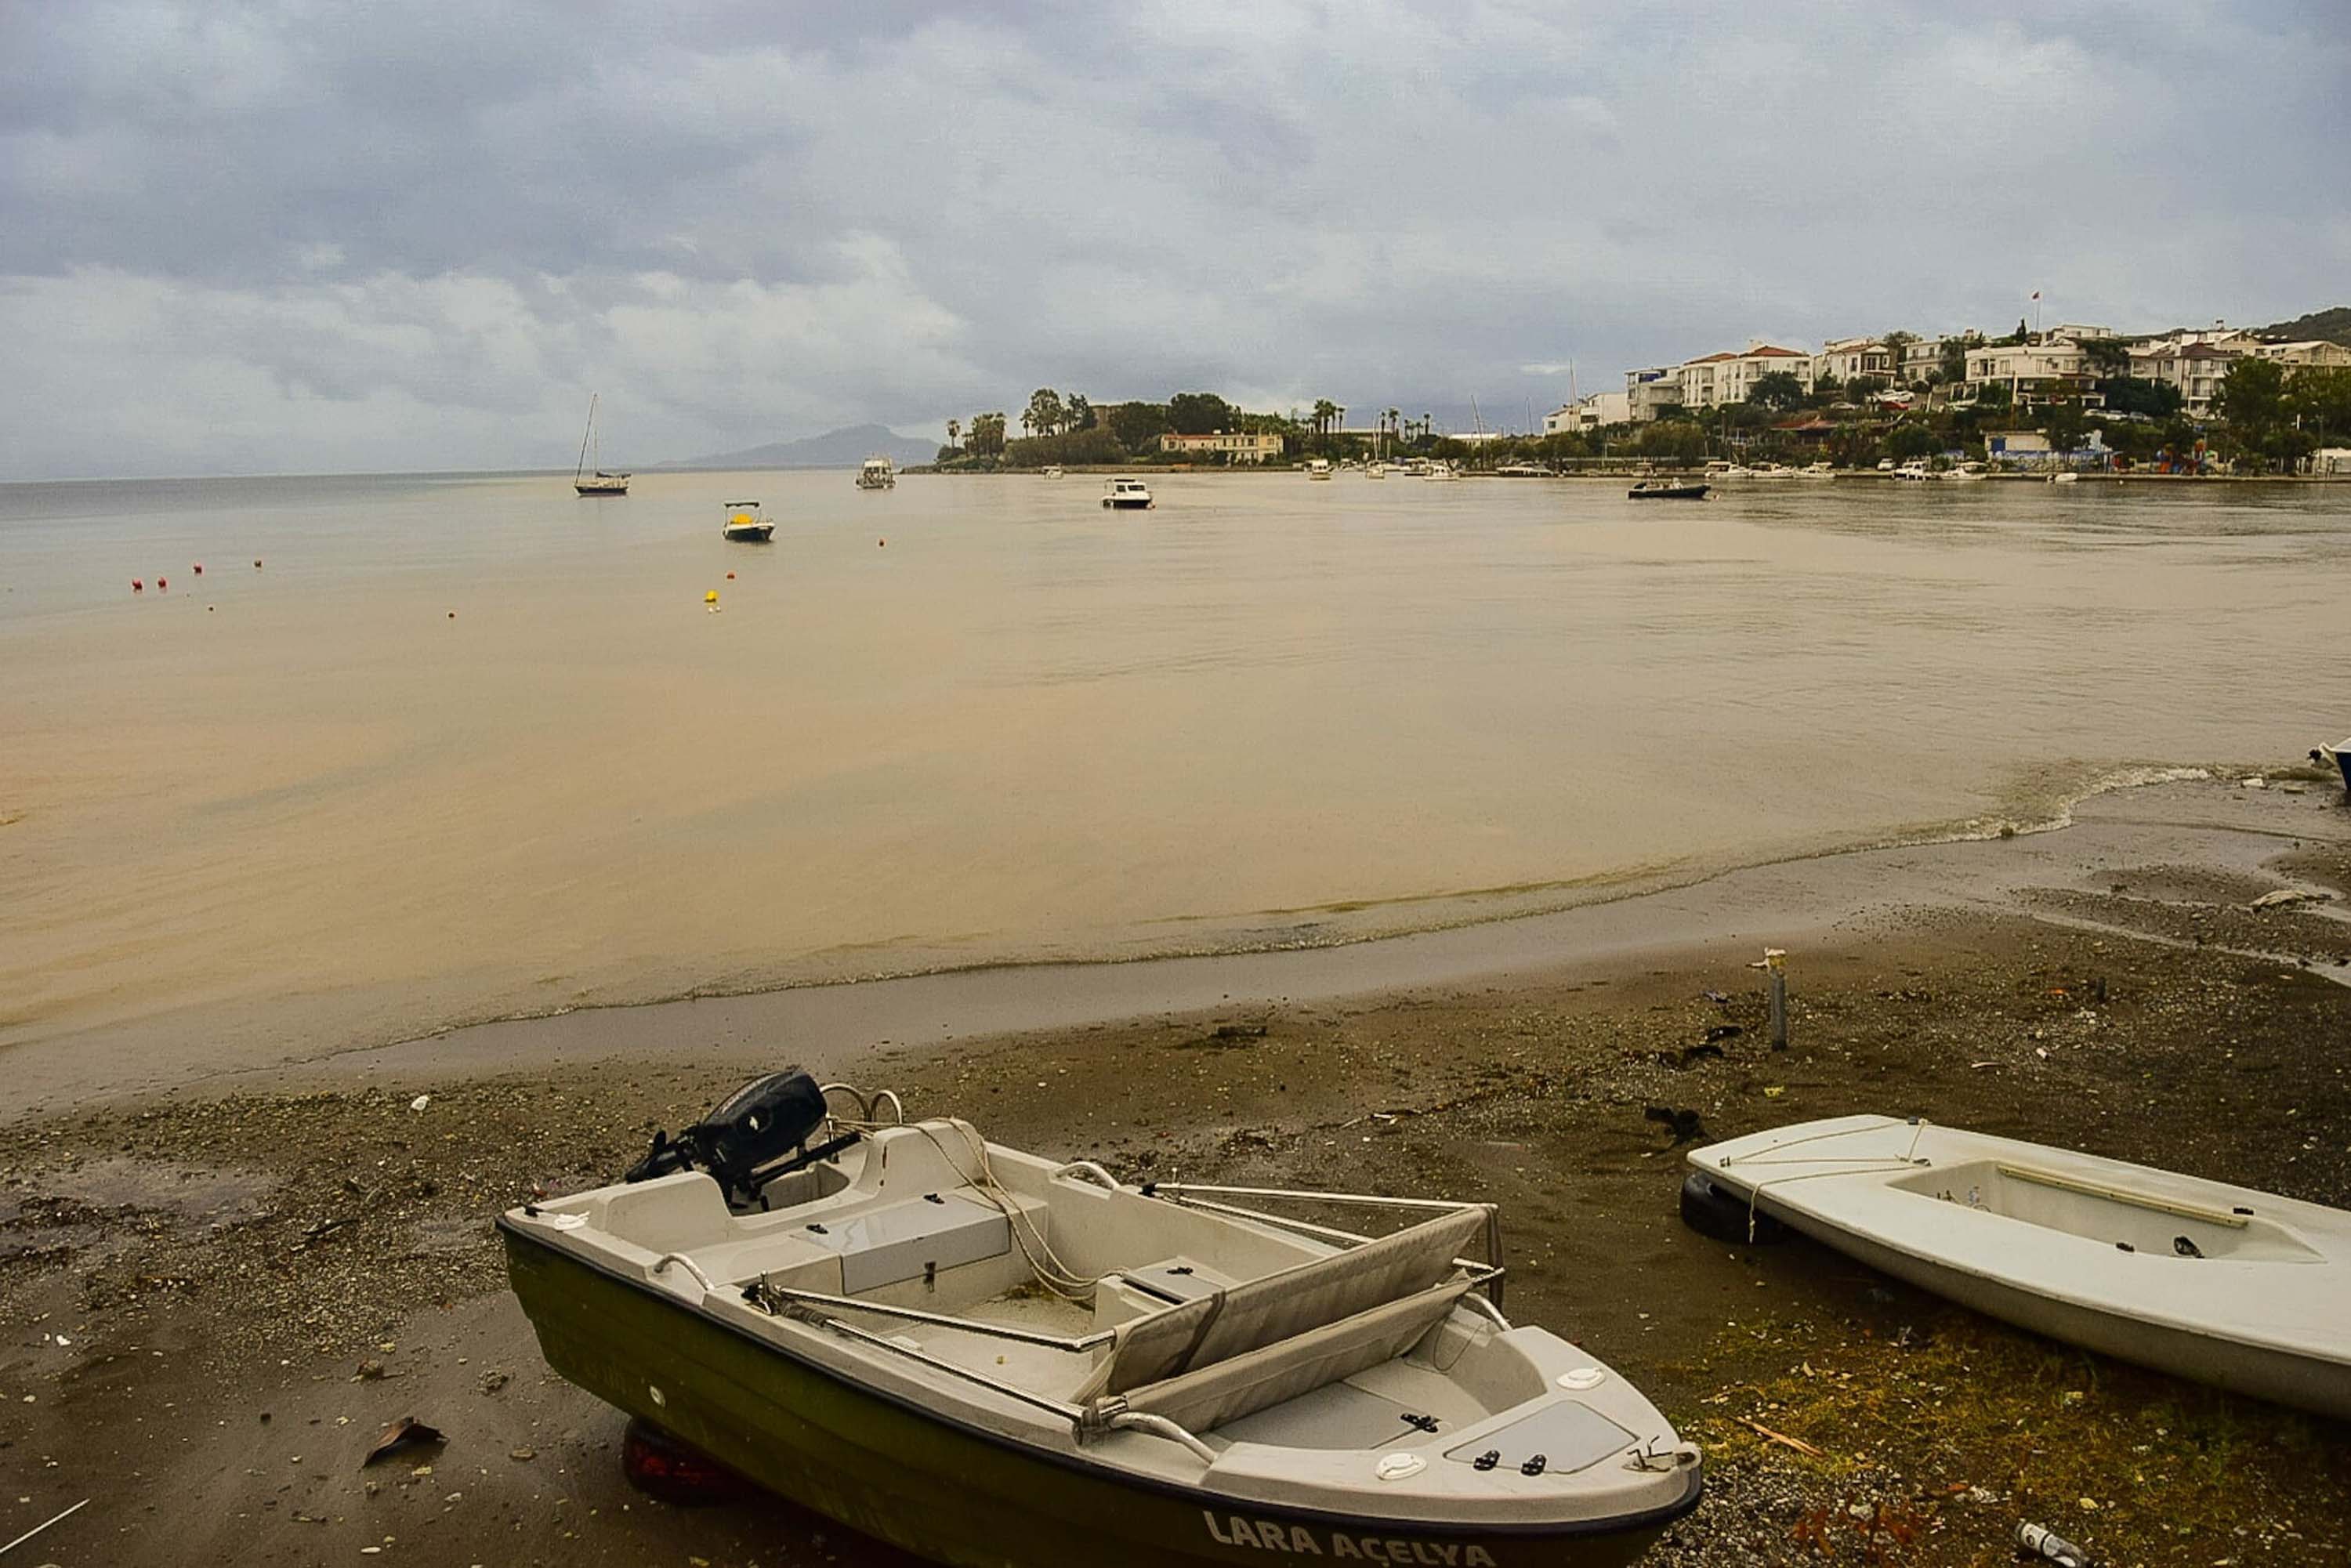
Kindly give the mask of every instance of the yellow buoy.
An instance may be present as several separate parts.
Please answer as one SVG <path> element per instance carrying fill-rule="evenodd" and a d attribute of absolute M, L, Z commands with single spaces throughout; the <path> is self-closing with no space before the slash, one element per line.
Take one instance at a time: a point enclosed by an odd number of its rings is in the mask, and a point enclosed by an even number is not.
<path fill-rule="evenodd" d="M 705 604 L 715 604 L 718 602 L 719 595 L 716 590 L 712 590 L 705 592 Z"/>

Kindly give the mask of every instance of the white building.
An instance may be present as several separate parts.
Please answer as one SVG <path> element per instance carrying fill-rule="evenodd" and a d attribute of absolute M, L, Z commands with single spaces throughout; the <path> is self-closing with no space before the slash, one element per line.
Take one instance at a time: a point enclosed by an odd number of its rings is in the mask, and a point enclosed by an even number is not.
<path fill-rule="evenodd" d="M 2181 393 L 2184 411 L 2193 418 L 2210 414 L 2212 402 L 2231 367 L 2247 350 L 2234 340 L 2224 345 L 2198 340 L 2201 334 L 2182 334 L 2132 349 L 2132 375 L 2173 386 Z"/>
<path fill-rule="evenodd" d="M 1813 357 L 1798 350 L 1755 340 L 1743 351 L 1723 351 L 1687 361 L 1680 367 L 1684 406 L 1694 409 L 1709 408 L 1746 402 L 1763 375 L 1782 371 L 1794 375 L 1802 388 L 1809 392 L 1813 382 Z"/>
<path fill-rule="evenodd" d="M 1627 371 L 1626 375 L 1626 400 L 1629 418 L 1636 422 L 1655 421 L 1665 407 L 1684 406 L 1681 371 L 1679 366 L 1664 366 Z"/>
<path fill-rule="evenodd" d="M 1634 419 L 1632 395 L 1628 392 L 1605 392 L 1590 394 L 1545 416 L 1542 428 L 1545 434 L 1577 434 L 1608 425 L 1627 423 Z"/>
<path fill-rule="evenodd" d="M 1854 338 L 1826 342 L 1812 361 L 1812 380 L 1815 384 L 1831 376 L 1841 383 L 1849 383 L 1858 377 L 1870 376 L 1893 383 L 1896 369 L 1894 352 L 1882 338 Z"/>
<path fill-rule="evenodd" d="M 1991 384 L 2005 385 L 2019 406 L 2056 397 L 2098 399 L 2093 385 L 2101 373 L 2078 340 L 2053 337 L 2040 343 L 1977 346 L 1967 350 L 1965 378 L 1970 394 Z"/>
<path fill-rule="evenodd" d="M 2351 347 L 2323 340 L 2280 343 L 2262 342 L 2252 345 L 2250 351 L 2259 357 L 2273 361 L 2288 368 L 2351 368 Z"/>

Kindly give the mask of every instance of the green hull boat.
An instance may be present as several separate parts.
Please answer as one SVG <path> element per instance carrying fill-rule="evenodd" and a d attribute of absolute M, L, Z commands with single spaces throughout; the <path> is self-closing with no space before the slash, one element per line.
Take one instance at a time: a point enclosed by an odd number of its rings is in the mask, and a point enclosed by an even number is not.
<path fill-rule="evenodd" d="M 1698 1500 L 1698 1458 L 1646 1400 L 1581 1350 L 1537 1328 L 1513 1328 L 1475 1287 L 1499 1291 L 1499 1267 L 1455 1255 L 1496 1234 L 1490 1208 L 1421 1201 L 1406 1211 L 1437 1216 L 1375 1240 L 1235 1205 L 1236 1188 L 1120 1186 L 1096 1166 L 1063 1166 L 983 1142 L 966 1124 L 948 1120 L 886 1126 L 853 1123 L 814 1157 L 753 1191 L 690 1168 L 509 1211 L 499 1219 L 514 1289 L 555 1372 L 622 1410 L 648 1420 L 778 1494 L 864 1533 L 943 1563 L 998 1568 L 1354 1561 L 1451 1568 L 1626 1563 Z"/>

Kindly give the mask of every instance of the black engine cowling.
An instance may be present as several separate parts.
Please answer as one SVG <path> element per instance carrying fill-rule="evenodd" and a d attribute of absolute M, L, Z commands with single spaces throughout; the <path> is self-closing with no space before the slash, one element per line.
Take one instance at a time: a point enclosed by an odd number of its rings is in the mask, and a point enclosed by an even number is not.
<path fill-rule="evenodd" d="M 632 1183 L 697 1167 L 710 1174 L 719 1184 L 730 1203 L 751 1204 L 768 1180 L 824 1154 L 808 1150 L 808 1140 L 823 1126 L 828 1116 L 824 1094 L 814 1078 L 802 1069 L 789 1068 L 750 1082 L 676 1136 L 657 1133 L 651 1151 L 624 1178 Z"/>

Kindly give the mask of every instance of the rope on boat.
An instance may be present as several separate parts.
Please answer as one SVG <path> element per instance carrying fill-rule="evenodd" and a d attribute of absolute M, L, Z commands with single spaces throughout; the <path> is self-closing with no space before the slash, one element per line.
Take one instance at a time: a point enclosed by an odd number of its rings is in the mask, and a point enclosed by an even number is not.
<path fill-rule="evenodd" d="M 1110 1274 L 1084 1275 L 1071 1268 L 1055 1253 L 1033 1218 L 993 1172 L 984 1142 L 968 1124 L 951 1117 L 948 1124 L 956 1127 L 971 1148 L 977 1173 L 965 1179 L 1007 1218 L 1009 1234 L 1021 1251 L 1038 1282 L 1063 1300 L 1083 1303 Z M 892 1123 L 836 1117 L 836 1123 L 862 1134 L 871 1134 L 889 1125 L 909 1125 L 925 1135 L 946 1160 L 949 1167 L 962 1174 L 956 1157 L 926 1122 L 905 1123 Z M 863 1101 L 866 1097 L 852 1085 L 828 1086 L 847 1089 Z M 883 1090 L 895 1106 L 896 1095 Z"/>
<path fill-rule="evenodd" d="M 1880 1172 L 1887 1167 L 1908 1168 L 1917 1163 L 1916 1151 L 1928 1124 L 1924 1116 L 1909 1118 L 1913 1138 L 1903 1155 L 1865 1155 L 1827 1157 L 1849 1169 L 1813 1170 L 1779 1177 L 1768 1177 L 1750 1185 L 1748 1207 L 1748 1240 L 1751 1246 L 1755 1241 L 1760 1196 L 1765 1187 L 1818 1177 Z M 1719 1162 L 1719 1168 L 1727 1170 L 1731 1165 L 1817 1164 L 1817 1159 L 1765 1157 L 1781 1155 L 1782 1151 L 1823 1139 L 1846 1137 L 1862 1129 L 1847 1128 L 1818 1133 L 1743 1155 L 1726 1157 Z"/>

